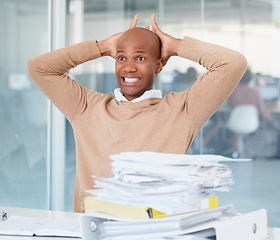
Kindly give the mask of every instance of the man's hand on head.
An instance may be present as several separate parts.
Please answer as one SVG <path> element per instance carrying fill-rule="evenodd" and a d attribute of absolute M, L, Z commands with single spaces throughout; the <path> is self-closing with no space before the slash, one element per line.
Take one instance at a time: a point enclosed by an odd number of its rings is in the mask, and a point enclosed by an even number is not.
<path fill-rule="evenodd" d="M 101 54 L 103 56 L 110 56 L 116 59 L 116 48 L 118 40 L 123 33 L 124 32 L 120 32 L 120 33 L 115 34 L 108 38 L 97 43 Z M 139 17 L 137 13 L 134 17 L 133 21 L 128 30 L 137 26 L 137 24 Z"/>
<path fill-rule="evenodd" d="M 177 56 L 177 51 L 182 40 L 180 39 L 175 38 L 171 36 L 166 33 L 162 32 L 158 26 L 154 14 L 151 15 L 152 31 L 155 32 L 157 34 L 161 41 L 161 56 L 163 64 L 164 65 L 167 63 L 168 59 L 172 56 Z"/>
<path fill-rule="evenodd" d="M 164 65 L 167 63 L 168 59 L 172 56 L 176 56 L 178 48 L 182 40 L 180 39 L 175 38 L 161 31 L 157 24 L 154 13 L 151 16 L 151 30 L 157 34 L 161 41 L 161 56 L 163 64 Z M 99 42 L 98 41 L 98 45 L 101 55 L 104 56 L 110 56 L 116 59 L 116 48 L 118 40 L 123 33 L 124 32 L 121 32 L 114 35 L 113 35 L 106 39 Z M 128 30 L 137 26 L 137 24 L 139 17 L 137 13 L 134 17 L 133 21 Z M 146 25 L 145 27 L 146 29 L 150 29 L 150 25 Z"/>

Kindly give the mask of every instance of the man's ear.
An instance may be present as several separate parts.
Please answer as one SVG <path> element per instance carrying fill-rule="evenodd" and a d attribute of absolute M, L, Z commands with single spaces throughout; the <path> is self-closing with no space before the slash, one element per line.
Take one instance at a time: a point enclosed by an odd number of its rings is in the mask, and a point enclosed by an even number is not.
<path fill-rule="evenodd" d="M 156 63 L 156 67 L 155 72 L 156 76 L 162 71 L 163 67 L 163 63 L 162 58 L 158 58 L 160 59 L 157 59 Z"/>

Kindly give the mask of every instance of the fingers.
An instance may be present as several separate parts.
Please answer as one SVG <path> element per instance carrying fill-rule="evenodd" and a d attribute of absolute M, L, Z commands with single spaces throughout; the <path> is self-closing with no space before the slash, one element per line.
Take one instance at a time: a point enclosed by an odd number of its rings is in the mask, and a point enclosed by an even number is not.
<path fill-rule="evenodd" d="M 139 20 L 139 15 L 137 14 L 135 14 L 133 21 L 129 28 L 129 29 L 133 28 L 137 26 L 138 18 Z"/>
<path fill-rule="evenodd" d="M 156 33 L 161 32 L 161 31 L 156 22 L 155 15 L 156 14 L 152 14 L 151 16 L 151 20 L 152 26 L 151 24 L 151 30 Z M 135 14 L 133 21 L 129 28 L 130 29 L 136 27 L 138 22 L 139 16 L 138 14 Z M 149 24 L 148 26 L 147 24 L 144 28 L 149 30 L 150 28 Z"/>
<path fill-rule="evenodd" d="M 156 14 L 152 14 L 151 16 L 152 30 L 153 31 L 156 33 L 160 31 L 160 30 L 156 22 L 155 15 Z"/>
<path fill-rule="evenodd" d="M 152 26 L 151 27 L 152 29 L 151 30 L 155 32 L 159 32 L 160 30 L 156 22 L 155 18 L 155 14 L 152 14 L 151 17 Z M 133 21 L 129 28 L 130 29 L 136 27 L 138 22 L 139 16 L 138 14 L 135 14 Z M 145 29 L 149 29 L 148 30 L 151 28 L 149 27 L 151 26 L 147 25 L 146 24 Z"/>

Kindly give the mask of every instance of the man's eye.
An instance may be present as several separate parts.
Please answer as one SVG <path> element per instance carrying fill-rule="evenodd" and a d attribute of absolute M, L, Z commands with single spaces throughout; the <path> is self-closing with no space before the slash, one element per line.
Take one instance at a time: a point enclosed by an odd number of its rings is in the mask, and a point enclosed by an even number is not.
<path fill-rule="evenodd" d="M 146 58 L 140 56 L 138 57 L 138 61 L 142 61 Z"/>
<path fill-rule="evenodd" d="M 124 61 L 124 57 L 123 56 L 119 56 L 118 58 L 120 61 Z"/>

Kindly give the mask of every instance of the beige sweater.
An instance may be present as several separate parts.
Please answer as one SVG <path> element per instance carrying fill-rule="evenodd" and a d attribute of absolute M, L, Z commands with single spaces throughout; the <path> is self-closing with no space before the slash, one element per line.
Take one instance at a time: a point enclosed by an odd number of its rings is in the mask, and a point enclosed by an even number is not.
<path fill-rule="evenodd" d="M 70 69 L 84 62 L 95 59 L 101 56 L 95 40 L 86 41 L 81 43 L 47 53 L 30 60 L 28 64 L 28 72 L 37 85 L 45 94 L 62 112 L 70 122 L 73 127 L 76 145 L 76 175 L 74 211 L 83 212 L 83 199 L 85 195 L 84 191 L 93 187 L 92 174 L 99 177 L 106 177 L 111 176 L 110 155 L 126 151 L 148 151 L 183 154 L 187 152 L 192 142 L 202 126 L 228 97 L 244 73 L 247 65 L 244 57 L 235 51 L 187 37 L 185 37 L 179 47 L 178 56 L 200 63 L 210 71 L 198 79 L 191 89 L 178 93 L 171 93 L 165 96 L 162 100 L 157 98 L 149 99 L 134 103 L 128 102 L 117 102 L 112 94 L 103 94 L 87 89 L 64 74 Z"/>

